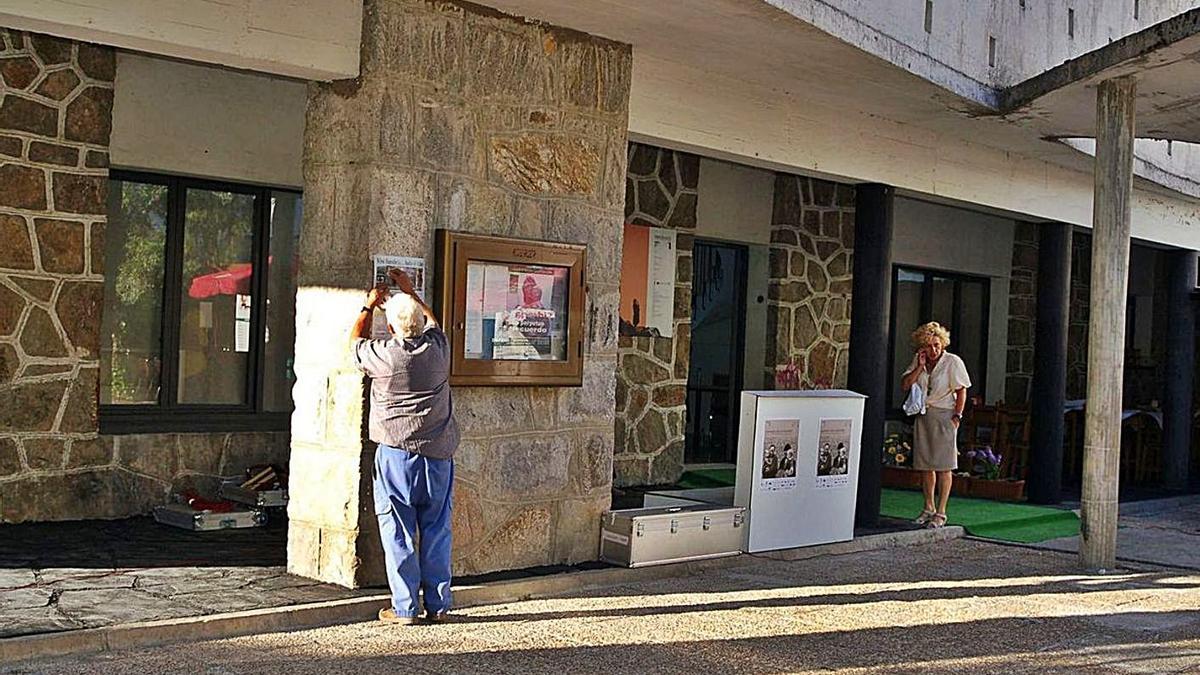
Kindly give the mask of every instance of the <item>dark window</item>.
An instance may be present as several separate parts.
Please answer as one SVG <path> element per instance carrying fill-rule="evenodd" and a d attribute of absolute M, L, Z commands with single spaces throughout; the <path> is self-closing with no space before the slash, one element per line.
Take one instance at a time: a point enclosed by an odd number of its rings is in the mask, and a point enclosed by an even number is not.
<path fill-rule="evenodd" d="M 972 390 L 979 393 L 986 390 L 987 368 L 987 335 L 990 285 L 987 278 L 914 268 L 896 266 L 893 275 L 890 339 L 891 347 L 889 375 L 888 406 L 894 413 L 898 411 L 905 395 L 900 386 L 901 376 L 910 364 L 914 353 L 910 338 L 912 331 L 925 322 L 936 321 L 951 330 L 950 351 L 963 359 L 973 384 Z"/>
<path fill-rule="evenodd" d="M 176 177 L 115 171 L 111 173 L 105 251 L 107 269 L 101 343 L 101 429 L 106 433 L 259 429 L 287 429 L 292 402 L 296 254 L 302 208 L 301 194 L 294 191 Z"/>

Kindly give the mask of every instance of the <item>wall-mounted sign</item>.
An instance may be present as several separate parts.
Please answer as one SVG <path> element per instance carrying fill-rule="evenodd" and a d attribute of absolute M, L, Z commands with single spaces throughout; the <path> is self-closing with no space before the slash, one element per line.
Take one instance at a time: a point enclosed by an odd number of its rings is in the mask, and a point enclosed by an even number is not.
<path fill-rule="evenodd" d="M 583 316 L 585 304 L 584 272 L 586 254 L 584 246 L 498 238 L 438 230 L 438 306 L 452 346 L 451 384 L 460 385 L 581 385 L 582 379 Z"/>
<path fill-rule="evenodd" d="M 621 335 L 671 337 L 673 333 L 676 265 L 676 234 L 675 230 L 626 224 L 624 230 L 620 292 L 620 331 Z"/>

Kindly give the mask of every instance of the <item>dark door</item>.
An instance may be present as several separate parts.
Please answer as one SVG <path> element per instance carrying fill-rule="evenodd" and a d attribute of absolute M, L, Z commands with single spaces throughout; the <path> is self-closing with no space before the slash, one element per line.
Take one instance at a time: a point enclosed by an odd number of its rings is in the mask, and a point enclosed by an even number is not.
<path fill-rule="evenodd" d="M 687 422 L 685 463 L 717 463 L 734 462 L 736 456 L 738 415 L 744 355 L 744 329 L 747 253 L 745 247 L 709 241 L 695 241 L 693 253 L 692 313 L 689 375 L 687 397 Z"/>

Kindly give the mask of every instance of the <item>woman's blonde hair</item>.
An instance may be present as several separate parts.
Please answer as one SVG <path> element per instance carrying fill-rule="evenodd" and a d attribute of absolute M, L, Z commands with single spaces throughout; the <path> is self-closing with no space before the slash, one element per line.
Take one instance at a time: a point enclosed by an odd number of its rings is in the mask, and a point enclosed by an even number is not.
<path fill-rule="evenodd" d="M 911 335 L 911 340 L 914 347 L 921 348 L 930 342 L 931 339 L 937 339 L 944 350 L 950 345 L 950 333 L 948 329 L 936 322 L 929 322 L 918 327 Z"/>

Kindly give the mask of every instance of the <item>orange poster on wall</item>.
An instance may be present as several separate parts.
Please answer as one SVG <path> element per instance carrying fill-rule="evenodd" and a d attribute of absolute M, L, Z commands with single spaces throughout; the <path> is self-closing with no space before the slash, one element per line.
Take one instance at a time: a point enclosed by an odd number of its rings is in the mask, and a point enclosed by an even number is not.
<path fill-rule="evenodd" d="M 667 337 L 672 336 L 674 309 L 674 283 L 676 263 L 676 234 L 674 230 L 626 224 L 624 232 L 622 266 L 620 286 L 620 331 L 621 335 Z"/>

